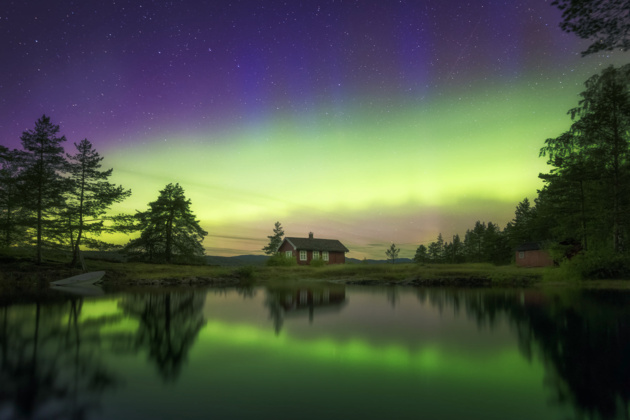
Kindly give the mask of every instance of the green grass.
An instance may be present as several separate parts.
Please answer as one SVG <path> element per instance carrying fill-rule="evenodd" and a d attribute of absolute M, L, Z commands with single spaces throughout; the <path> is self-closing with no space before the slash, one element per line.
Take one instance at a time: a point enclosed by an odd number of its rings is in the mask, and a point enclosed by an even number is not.
<path fill-rule="evenodd" d="M 436 264 L 432 265 L 426 264 L 376 264 L 372 265 L 362 264 L 347 264 L 345 265 L 331 265 L 323 267 L 298 266 L 292 267 L 262 267 L 256 269 L 256 274 L 260 280 L 277 281 L 290 279 L 305 280 L 363 280 L 382 281 L 386 283 L 395 283 L 418 278 L 425 279 L 445 279 L 479 277 L 490 279 L 496 283 L 511 281 L 517 279 L 540 280 L 545 269 L 525 269 L 512 266 L 496 266 L 489 264 Z"/>

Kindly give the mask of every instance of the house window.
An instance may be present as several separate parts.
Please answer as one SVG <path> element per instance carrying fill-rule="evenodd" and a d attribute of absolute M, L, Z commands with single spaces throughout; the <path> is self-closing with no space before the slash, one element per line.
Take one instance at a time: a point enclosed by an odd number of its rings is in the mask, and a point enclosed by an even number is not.
<path fill-rule="evenodd" d="M 285 255 L 287 258 L 291 258 L 292 256 L 292 251 L 285 251 Z"/>
<path fill-rule="evenodd" d="M 314 260 L 318 260 L 319 258 L 319 251 L 313 251 L 313 255 L 312 259 Z"/>
<path fill-rule="evenodd" d="M 306 261 L 307 259 L 307 252 L 304 250 L 300 250 L 300 260 L 302 261 Z"/>
<path fill-rule="evenodd" d="M 323 251 L 322 254 L 322 259 L 327 262 L 329 261 L 329 252 L 327 251 Z"/>
<path fill-rule="evenodd" d="M 524 259 L 525 257 L 525 252 L 521 251 L 519 253 L 519 259 Z"/>

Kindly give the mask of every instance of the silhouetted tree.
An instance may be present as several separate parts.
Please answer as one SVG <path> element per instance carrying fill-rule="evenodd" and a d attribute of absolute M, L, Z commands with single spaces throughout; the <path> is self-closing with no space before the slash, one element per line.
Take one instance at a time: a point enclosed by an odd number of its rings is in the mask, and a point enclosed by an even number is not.
<path fill-rule="evenodd" d="M 463 254 L 463 245 L 461 240 L 459 234 L 453 235 L 453 241 L 451 245 L 451 253 L 449 253 L 448 258 L 452 258 L 452 263 L 459 263 L 463 262 L 464 255 Z"/>
<path fill-rule="evenodd" d="M 421 244 L 422 245 L 419 245 L 413 258 L 414 262 L 419 263 L 423 263 L 428 261 L 429 259 L 426 246 Z"/>
<path fill-rule="evenodd" d="M 578 106 L 568 111 L 574 121 L 568 132 L 556 138 L 547 139 L 540 152 L 541 156 L 548 156 L 548 164 L 554 167 L 549 175 L 541 176 L 547 183 L 548 197 L 550 201 L 571 203 L 580 222 L 578 225 L 585 235 L 587 230 L 586 221 L 591 219 L 599 223 L 598 231 L 604 236 L 612 239 L 612 249 L 618 252 L 623 251 L 625 238 L 628 234 L 630 203 L 629 197 L 630 171 L 629 149 L 630 139 L 630 64 L 619 68 L 609 67 L 586 81 L 586 90 L 580 94 L 581 99 Z M 595 217 L 588 214 L 587 209 L 593 210 Z M 560 213 L 559 218 L 567 220 Z"/>
<path fill-rule="evenodd" d="M 21 154 L 21 163 L 24 169 L 22 173 L 24 207 L 33 212 L 35 219 L 32 224 L 36 232 L 36 263 L 41 263 L 42 257 L 41 253 L 43 232 L 45 226 L 49 220 L 48 216 L 64 206 L 63 194 L 68 185 L 62 175 L 67 166 L 64 157 L 62 143 L 66 140 L 65 136 L 58 137 L 59 126 L 51 123 L 49 117 L 43 115 L 36 123 L 34 129 L 23 132 L 21 139 L 24 150 Z"/>
<path fill-rule="evenodd" d="M 175 255 L 184 260 L 190 260 L 204 255 L 204 250 L 201 243 L 207 234 L 200 226 L 190 208 L 191 201 L 185 198 L 183 188 L 177 184 L 168 184 L 161 192 L 157 200 L 150 203 L 147 211 L 137 213 L 138 227 L 141 233 L 139 238 L 131 240 L 125 248 L 130 253 L 138 252 L 145 255 L 150 260 L 159 259 L 170 263 Z"/>
<path fill-rule="evenodd" d="M 491 222 L 488 222 L 486 229 L 483 235 L 482 244 L 482 261 L 491 263 L 496 265 L 509 263 L 511 259 L 511 248 L 507 236 L 500 230 L 499 226 Z"/>
<path fill-rule="evenodd" d="M 393 265 L 395 262 L 395 260 L 398 256 L 400 249 L 396 247 L 394 243 L 392 243 L 389 249 L 386 250 L 385 254 L 387 255 L 388 259 L 391 259 Z"/>
<path fill-rule="evenodd" d="M 109 207 L 113 204 L 121 201 L 130 196 L 131 191 L 110 183 L 106 180 L 112 175 L 112 169 L 100 171 L 102 158 L 93 148 L 89 140 L 85 139 L 78 144 L 74 143 L 78 152 L 74 155 L 66 155 L 69 161 L 68 165 L 71 183 L 65 210 L 69 223 L 69 234 L 73 255 L 71 265 L 75 265 L 78 261 L 81 242 L 84 237 L 89 240 L 89 235 L 98 236 L 105 230 L 103 217 Z"/>
<path fill-rule="evenodd" d="M 276 253 L 283 240 L 284 232 L 279 221 L 277 221 L 274 226 L 273 232 L 273 236 L 267 236 L 270 242 L 262 250 L 268 255 L 272 255 Z"/>
<path fill-rule="evenodd" d="M 436 241 L 430 243 L 428 247 L 428 255 L 431 262 L 439 263 L 443 262 L 444 248 L 444 241 L 441 233 L 440 232 Z"/>
<path fill-rule="evenodd" d="M 464 239 L 464 252 L 467 262 L 480 262 L 483 260 L 482 251 L 483 235 L 487 226 L 478 220 L 472 230 L 467 230 Z"/>
<path fill-rule="evenodd" d="M 4 153 L 0 162 L 0 213 L 1 217 L 0 224 L 0 243 L 6 246 L 10 246 L 16 243 L 19 238 L 24 236 L 22 222 L 20 217 L 22 190 L 20 186 L 20 168 L 18 162 L 18 151 L 14 150 L 10 152 L 4 147 Z"/>
<path fill-rule="evenodd" d="M 560 26 L 565 32 L 574 33 L 583 39 L 589 39 L 595 41 L 581 54 L 584 56 L 602 51 L 610 51 L 616 49 L 627 51 L 630 47 L 630 0 L 554 0 L 551 4 L 556 6 L 563 12 Z"/>
<path fill-rule="evenodd" d="M 537 226 L 537 216 L 536 207 L 531 204 L 530 200 L 526 196 L 523 201 L 519 202 L 516 208 L 514 217 L 506 226 L 504 232 L 507 237 L 511 248 L 515 248 L 523 243 L 539 241 L 547 238 L 539 237 Z"/>

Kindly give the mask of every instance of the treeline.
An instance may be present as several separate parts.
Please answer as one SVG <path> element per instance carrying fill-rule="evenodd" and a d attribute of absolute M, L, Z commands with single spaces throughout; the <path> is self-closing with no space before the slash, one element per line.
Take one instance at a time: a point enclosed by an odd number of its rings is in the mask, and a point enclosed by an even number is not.
<path fill-rule="evenodd" d="M 611 66 L 586 81 L 577 106 L 567 111 L 573 121 L 568 130 L 555 138 L 546 139 L 539 156 L 546 157 L 551 170 L 538 176 L 544 183 L 533 203 L 526 199 L 517 206 L 514 219 L 501 231 L 496 224 L 477 222 L 475 226 L 467 231 L 463 241 L 456 234 L 449 243 L 441 236 L 426 247 L 420 244 L 414 259 L 419 262 L 491 262 L 496 264 L 509 263 L 516 246 L 528 242 L 538 242 L 560 263 L 578 255 L 571 263 L 578 268 L 580 275 L 605 277 L 630 275 L 630 114 L 630 64 L 617 68 Z"/>
<path fill-rule="evenodd" d="M 22 150 L 10 150 L 3 146 L 0 150 L 0 207 L 2 218 L 0 222 L 1 244 L 6 247 L 18 245 L 35 245 L 35 263 L 42 263 L 42 251 L 43 247 L 58 248 L 64 247 L 72 253 L 72 266 L 78 262 L 81 245 L 99 249 L 108 248 L 108 244 L 98 240 L 99 235 L 117 229 L 105 213 L 110 207 L 130 196 L 131 191 L 108 181 L 113 169 L 101 170 L 102 158 L 87 138 L 74 145 L 73 153 L 66 153 L 63 146 L 66 141 L 65 136 L 59 135 L 59 126 L 51 123 L 50 118 L 44 115 L 36 123 L 34 129 L 23 132 L 21 138 Z"/>
<path fill-rule="evenodd" d="M 104 233 L 121 232 L 125 233 L 140 232 L 140 237 L 132 240 L 122 250 L 138 259 L 170 262 L 177 256 L 195 257 L 203 253 L 202 240 L 206 233 L 199 226 L 189 207 L 191 202 L 185 198 L 183 190 L 178 184 L 168 184 L 155 202 L 149 203 L 149 210 L 131 215 L 108 215 L 109 208 L 131 196 L 131 190 L 108 182 L 113 170 L 101 170 L 102 158 L 87 138 L 75 143 L 72 153 L 66 153 L 63 146 L 67 139 L 59 133 L 59 126 L 52 123 L 45 114 L 35 124 L 34 129 L 23 132 L 21 139 L 22 149 L 10 149 L 0 145 L 0 247 L 33 246 L 35 250 L 35 263 L 42 263 L 42 249 L 68 250 L 72 256 L 70 265 L 78 265 L 81 247 L 100 250 L 109 250 L 122 248 L 98 239 Z"/>
<path fill-rule="evenodd" d="M 511 263 L 515 248 L 522 243 L 531 242 L 537 237 L 537 233 L 530 231 L 528 224 L 534 211 L 531 207 L 529 200 L 525 198 L 516 208 L 514 219 L 508 223 L 502 231 L 496 223 L 477 221 L 473 228 L 467 230 L 462 241 L 460 234 L 455 234 L 450 242 L 445 240 L 442 234 L 438 235 L 437 240 L 432 242 L 427 246 L 419 244 L 413 259 L 416 263 L 447 263 L 451 264 L 464 263 L 490 263 L 498 265 Z"/>
<path fill-rule="evenodd" d="M 546 239 L 557 241 L 566 238 L 575 238 L 585 251 L 602 251 L 626 255 L 630 246 L 630 155 L 630 64 L 619 68 L 609 67 L 586 81 L 578 106 L 568 111 L 573 122 L 568 130 L 556 138 L 547 139 L 539 154 L 546 157 L 551 169 L 549 173 L 539 175 L 545 184 L 536 200 L 536 210 L 529 227 L 546 234 Z"/>

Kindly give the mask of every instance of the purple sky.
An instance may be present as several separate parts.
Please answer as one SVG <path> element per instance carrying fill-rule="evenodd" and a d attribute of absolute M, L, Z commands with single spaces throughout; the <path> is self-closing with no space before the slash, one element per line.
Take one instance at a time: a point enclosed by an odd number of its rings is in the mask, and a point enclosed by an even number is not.
<path fill-rule="evenodd" d="M 19 149 L 19 136 L 43 114 L 49 115 L 69 140 L 66 150 L 72 152 L 72 143 L 87 137 L 114 170 L 115 180 L 134 192 L 123 212 L 143 209 L 169 181 L 182 183 L 209 235 L 205 244 L 210 253 L 228 255 L 260 251 L 276 220 L 281 220 L 288 236 L 304 236 L 311 230 L 343 241 L 356 256 L 380 256 L 390 242 L 400 243 L 408 254 L 443 231 L 447 238 L 472 226 L 477 219 L 506 224 L 519 200 L 534 196 L 544 164 L 537 156 L 545 138 L 559 135 L 568 125 L 566 110 L 575 105 L 584 80 L 605 66 L 627 62 L 626 54 L 579 57 L 587 43 L 559 30 L 560 12 L 546 0 L 418 1 L 131 1 L 5 0 L 0 7 L 0 143 Z"/>

